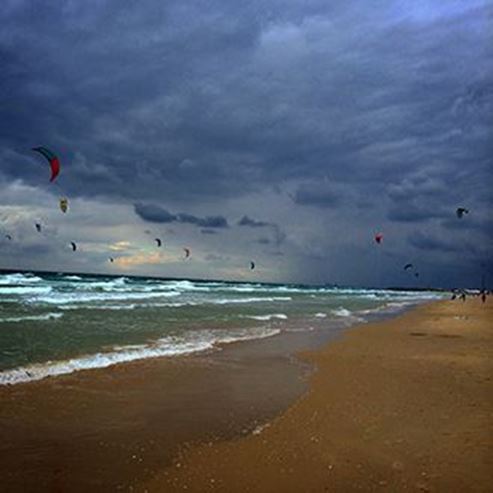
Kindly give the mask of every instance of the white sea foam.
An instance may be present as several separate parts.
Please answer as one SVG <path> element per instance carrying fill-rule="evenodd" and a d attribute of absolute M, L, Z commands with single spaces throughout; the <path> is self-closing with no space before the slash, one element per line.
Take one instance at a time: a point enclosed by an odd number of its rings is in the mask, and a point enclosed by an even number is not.
<path fill-rule="evenodd" d="M 0 286 L 0 295 L 40 295 L 47 294 L 52 292 L 52 287 L 48 286 L 30 286 L 14 285 L 9 286 Z"/>
<path fill-rule="evenodd" d="M 346 325 L 350 325 L 357 322 L 365 322 L 365 319 L 355 314 L 351 311 L 341 306 L 341 307 L 338 308 L 330 311 L 332 314 L 343 319 L 344 319 L 345 326 Z"/>
<path fill-rule="evenodd" d="M 37 276 L 32 275 L 28 274 L 22 274 L 14 274 L 0 275 L 0 284 L 19 284 L 34 283 L 43 281 L 43 279 Z"/>
<path fill-rule="evenodd" d="M 221 299 L 217 300 L 211 299 L 206 299 L 194 301 L 174 302 L 150 302 L 119 304 L 110 304 L 106 303 L 96 304 L 84 304 L 87 300 L 79 300 L 75 299 L 63 302 L 58 308 L 61 310 L 78 310 L 82 309 L 103 310 L 130 310 L 148 308 L 177 308 L 194 306 L 235 304 L 248 303 L 271 302 L 283 302 L 292 300 L 288 297 L 277 297 L 271 298 L 265 297 L 263 298 L 227 299 Z M 124 298 L 113 297 L 115 298 L 98 298 L 91 301 L 124 301 Z M 147 296 L 147 298 L 159 298 L 159 296 Z"/>
<path fill-rule="evenodd" d="M 288 319 L 288 316 L 284 314 L 280 313 L 274 313 L 276 314 L 257 315 L 259 316 L 251 315 L 246 315 L 242 317 L 256 320 L 261 321 L 268 321 L 274 319 L 280 319 L 284 320 Z"/>
<path fill-rule="evenodd" d="M 0 323 L 11 323 L 27 321 L 40 321 L 55 320 L 61 318 L 63 315 L 63 313 L 53 312 L 55 313 L 50 313 L 39 315 L 30 315 L 15 317 L 10 317 L 0 318 Z"/>
<path fill-rule="evenodd" d="M 6 385 L 39 380 L 52 376 L 64 375 L 80 371 L 107 367 L 122 363 L 151 358 L 178 356 L 212 349 L 221 344 L 227 344 L 235 342 L 271 337 L 281 332 L 274 329 L 257 328 L 257 329 L 243 329 L 235 331 L 215 330 L 206 330 L 189 333 L 189 340 L 181 340 L 175 337 L 165 337 L 149 344 L 120 346 L 115 346 L 112 351 L 102 352 L 61 361 L 33 364 L 0 372 L 0 385 Z"/>
<path fill-rule="evenodd" d="M 318 312 L 320 313 L 316 313 L 315 316 L 317 318 L 326 318 L 327 316 L 327 314 L 322 312 Z"/>
<path fill-rule="evenodd" d="M 349 317 L 353 316 L 352 312 L 349 310 L 343 307 L 339 307 L 339 308 L 332 310 L 331 311 L 332 314 L 337 316 L 340 317 Z"/>
<path fill-rule="evenodd" d="M 369 309 L 359 310 L 358 313 L 361 314 L 369 314 L 381 312 L 390 312 L 399 311 L 400 309 L 425 301 L 423 300 L 408 300 L 406 301 L 400 301 L 388 302 L 380 306 Z"/>
<path fill-rule="evenodd" d="M 59 293 L 55 296 L 38 296 L 32 297 L 26 300 L 28 303 L 35 304 L 66 305 L 64 304 L 82 304 L 87 302 L 102 301 L 119 301 L 144 299 L 179 296 L 179 293 L 171 292 L 161 292 L 141 293 L 137 292 L 107 293 L 96 292 L 92 293 Z"/>
<path fill-rule="evenodd" d="M 291 297 L 252 297 L 250 298 L 229 298 L 223 299 L 211 300 L 210 303 L 217 304 L 243 303 L 248 303 L 269 302 L 278 302 L 276 301 L 284 302 L 293 300 Z"/>

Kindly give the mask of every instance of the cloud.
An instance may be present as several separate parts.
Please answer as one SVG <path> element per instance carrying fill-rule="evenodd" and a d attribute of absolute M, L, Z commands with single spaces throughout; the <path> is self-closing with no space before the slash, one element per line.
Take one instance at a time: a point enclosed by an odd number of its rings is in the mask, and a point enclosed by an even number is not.
<path fill-rule="evenodd" d="M 469 240 L 443 239 L 432 234 L 428 234 L 421 232 L 416 232 L 408 236 L 408 241 L 410 245 L 420 250 L 431 252 L 448 253 L 457 253 L 468 256 L 480 254 L 480 248 Z"/>
<path fill-rule="evenodd" d="M 163 208 L 159 206 L 154 204 L 150 204 L 136 203 L 134 207 L 136 214 L 144 220 L 149 222 L 160 223 L 169 223 L 174 222 L 178 219 L 176 215 L 172 214 Z"/>
<path fill-rule="evenodd" d="M 340 195 L 336 192 L 333 189 L 328 183 L 312 183 L 310 184 L 303 184 L 299 186 L 294 195 L 293 199 L 296 204 L 312 206 L 324 208 L 331 208 L 337 206 L 340 202 Z"/>
<path fill-rule="evenodd" d="M 176 221 L 182 223 L 186 223 L 195 225 L 200 227 L 209 228 L 225 228 L 229 227 L 226 219 L 222 216 L 208 216 L 204 218 L 200 218 L 189 214 L 181 213 L 177 215 Z"/>
<path fill-rule="evenodd" d="M 268 222 L 255 220 L 248 217 L 248 216 L 244 215 L 238 222 L 237 224 L 240 226 L 252 227 L 256 228 L 257 227 L 265 227 L 270 226 L 273 224 Z"/>
<path fill-rule="evenodd" d="M 148 222 L 161 223 L 174 223 L 190 224 L 204 228 L 229 228 L 227 219 L 222 216 L 209 216 L 202 218 L 186 213 L 173 214 L 160 206 L 155 204 L 150 204 L 136 203 L 134 206 L 135 213 L 144 220 Z"/>
<path fill-rule="evenodd" d="M 368 273 L 354 278 L 351 262 L 340 253 L 368 222 L 393 231 L 405 248 L 416 248 L 405 241 L 415 223 L 433 228 L 434 239 L 456 226 L 446 216 L 464 203 L 480 220 L 467 230 L 472 243 L 483 242 L 489 227 L 482 211 L 491 208 L 493 75 L 489 24 L 492 10 L 489 0 L 458 2 L 412 2 L 384 0 L 379 9 L 364 1 L 305 2 L 269 0 L 192 2 L 149 0 L 144 3 L 109 0 L 102 2 L 65 2 L 62 6 L 48 2 L 36 9 L 28 2 L 10 1 L 0 11 L 1 94 L 6 95 L 0 109 L 0 200 L 2 207 L 21 206 L 34 211 L 54 209 L 60 191 L 71 199 L 71 224 L 90 238 L 105 234 L 116 217 L 109 210 L 120 210 L 117 238 L 141 234 L 135 215 L 152 224 L 188 224 L 210 232 L 228 227 L 227 217 L 245 217 L 244 227 L 231 228 L 221 247 L 249 256 L 253 241 L 245 241 L 247 228 L 270 228 L 260 235 L 286 250 L 282 274 L 316 280 L 330 274 L 333 261 L 355 282 L 373 282 Z M 62 169 L 56 187 L 49 183 L 48 168 L 30 149 L 38 144 L 51 148 L 61 157 Z M 318 265 L 305 253 L 308 240 L 315 237 L 323 252 Z M 18 266 L 35 264 L 33 257 L 18 255 Z M 272 194 L 273 189 L 293 190 L 291 202 L 282 194 Z M 107 205 L 95 214 L 90 202 Z M 77 206 L 92 213 L 76 215 Z M 89 228 L 91 221 L 108 227 Z M 52 261 L 62 264 L 55 253 Z"/>
<path fill-rule="evenodd" d="M 152 253 L 140 252 L 131 255 L 127 255 L 118 257 L 114 259 L 114 264 L 116 264 L 120 267 L 128 268 L 131 267 L 136 267 L 144 265 L 161 264 L 164 260 L 161 253 Z"/>
<path fill-rule="evenodd" d="M 392 207 L 389 211 L 387 217 L 392 221 L 408 223 L 421 222 L 438 218 L 442 219 L 447 217 L 447 212 L 441 211 L 440 208 L 428 208 L 424 206 L 416 206 L 411 203 L 407 204 L 402 204 Z"/>
<path fill-rule="evenodd" d="M 131 243 L 128 241 L 118 241 L 114 243 L 109 245 L 109 249 L 115 252 L 127 251 L 131 248 Z"/>

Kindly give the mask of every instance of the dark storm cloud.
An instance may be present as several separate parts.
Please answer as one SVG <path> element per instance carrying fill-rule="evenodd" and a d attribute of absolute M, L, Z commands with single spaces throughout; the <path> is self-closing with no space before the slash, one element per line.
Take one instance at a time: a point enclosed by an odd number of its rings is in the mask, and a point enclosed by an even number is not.
<path fill-rule="evenodd" d="M 461 219 L 455 217 L 449 218 L 441 222 L 441 224 L 445 229 L 457 231 L 465 231 L 473 237 L 478 237 L 478 234 L 482 234 L 488 238 L 493 239 L 493 218 L 488 218 L 480 219 L 469 216 Z"/>
<path fill-rule="evenodd" d="M 26 2 L 11 2 L 2 10 L 0 44 L 2 62 L 2 147 L 18 152 L 30 165 L 21 171 L 8 159 L 3 170 L 10 176 L 21 176 L 33 181 L 34 160 L 27 150 L 39 142 L 58 149 L 67 166 L 65 182 L 72 194 L 106 194 L 138 198 L 166 195 L 189 200 L 218 195 L 225 197 L 286 178 L 330 175 L 357 188 L 430 166 L 442 160 L 448 161 L 444 176 L 467 165 L 483 174 L 491 146 L 487 140 L 493 98 L 491 72 L 486 69 L 493 50 L 486 45 L 488 8 L 478 1 L 465 6 L 446 7 L 437 2 L 427 7 L 403 8 L 404 2 L 385 1 L 376 9 L 363 2 L 249 2 L 170 2 L 122 3 L 114 0 L 106 2 L 69 2 L 39 6 Z M 296 203 L 332 207 L 338 202 L 331 192 L 303 186 L 296 192 Z"/>
<path fill-rule="evenodd" d="M 253 228 L 260 227 L 266 227 L 271 226 L 271 223 L 263 221 L 252 219 L 245 215 L 238 221 L 238 225 L 240 226 L 255 227 Z"/>
<path fill-rule="evenodd" d="M 340 200 L 339 194 L 332 190 L 330 185 L 326 183 L 315 183 L 311 184 L 302 184 L 296 191 L 293 199 L 296 204 L 314 206 L 324 208 L 334 207 L 339 204 Z"/>
<path fill-rule="evenodd" d="M 148 204 L 138 203 L 134 204 L 134 208 L 137 215 L 146 221 L 150 222 L 159 223 L 169 223 L 177 221 L 177 216 L 174 214 L 172 214 L 165 209 L 157 205 L 153 204 Z M 146 233 L 151 232 L 148 230 L 146 230 Z"/>
<path fill-rule="evenodd" d="M 330 235 L 314 215 L 324 209 L 372 213 L 372 222 L 394 222 L 399 229 L 430 219 L 444 220 L 461 203 L 476 211 L 492 207 L 493 42 L 489 23 L 493 8 L 487 0 L 461 2 L 384 0 L 376 6 L 366 1 L 275 0 L 188 2 L 151 0 L 146 2 L 96 1 L 35 2 L 6 0 L 0 10 L 0 59 L 2 66 L 0 85 L 0 188 L 20 179 L 34 187 L 49 187 L 47 166 L 29 150 L 38 144 L 53 148 L 61 158 L 60 190 L 72 199 L 97 197 L 111 203 L 136 204 L 135 212 L 148 222 L 192 224 L 203 229 L 227 227 L 224 216 L 201 217 L 200 208 L 206 201 L 226 216 L 239 213 L 226 209 L 232 200 L 274 189 L 293 191 L 290 209 L 314 214 L 312 229 L 321 242 Z M 272 224 L 274 244 L 287 244 L 285 231 L 292 225 L 291 217 Z M 479 240 L 487 223 L 482 219 L 469 233 Z M 188 210 L 191 214 L 176 214 L 163 208 L 162 196 L 173 210 Z M 246 219 L 262 216 L 253 203 Z M 343 228 L 351 229 L 351 219 L 345 216 Z M 287 206 L 272 199 L 272 208 Z"/>
<path fill-rule="evenodd" d="M 387 217 L 392 221 L 401 222 L 407 222 L 411 223 L 416 222 L 421 222 L 437 218 L 443 218 L 447 217 L 447 212 L 436 210 L 430 207 L 422 206 L 416 206 L 412 204 L 405 204 L 398 207 L 394 207 L 390 209 Z"/>
<path fill-rule="evenodd" d="M 279 248 L 286 240 L 286 234 L 278 224 L 272 222 L 260 221 L 249 217 L 245 215 L 238 221 L 238 225 L 242 227 L 261 228 L 270 228 L 272 235 L 271 239 L 265 236 L 259 238 L 255 240 L 256 243 L 264 245 L 272 244 Z"/>
<path fill-rule="evenodd" d="M 468 256 L 481 256 L 481 249 L 479 245 L 473 244 L 470 240 L 462 241 L 451 238 L 450 237 L 445 239 L 437 237 L 431 234 L 427 234 L 420 232 L 416 232 L 409 236 L 408 239 L 409 244 L 418 249 L 424 251 L 430 251 L 444 254 L 451 253 L 459 253 Z"/>
<path fill-rule="evenodd" d="M 160 206 L 155 204 L 148 204 L 138 203 L 134 205 L 135 213 L 145 221 L 156 223 L 175 223 L 190 224 L 204 228 L 228 228 L 228 221 L 222 216 L 209 216 L 202 218 L 190 214 L 182 213 L 173 214 Z"/>
<path fill-rule="evenodd" d="M 222 216 L 209 216 L 204 218 L 200 218 L 189 214 L 181 213 L 177 215 L 177 221 L 182 223 L 186 223 L 206 228 L 227 228 L 228 224 L 227 220 Z"/>

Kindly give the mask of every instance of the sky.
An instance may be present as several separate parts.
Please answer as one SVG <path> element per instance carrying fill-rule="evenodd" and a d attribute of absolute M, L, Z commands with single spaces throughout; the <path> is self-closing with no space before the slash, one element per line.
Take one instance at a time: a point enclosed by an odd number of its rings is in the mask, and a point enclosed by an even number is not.
<path fill-rule="evenodd" d="M 101 0 L 40 2 L 3 0 L 0 19 L 0 268 L 152 275 L 169 277 L 373 286 L 462 287 L 480 286 L 482 276 L 493 286 L 493 28 L 493 2 L 481 0 L 312 0 L 201 0 Z M 59 156 L 63 168 L 55 183 L 50 183 L 48 163 L 31 148 L 45 145 Z M 68 197 L 70 210 L 64 215 L 58 208 L 59 197 Z M 456 215 L 457 206 L 470 210 L 460 220 Z M 373 240 L 378 231 L 385 235 L 381 245 Z M 191 258 L 185 259 L 183 247 L 190 248 Z M 35 230 L 34 222 L 43 224 L 41 234 Z M 70 241 L 78 243 L 78 252 L 72 252 Z M 403 266 L 410 262 L 415 268 L 404 272 Z M 157 236 L 164 242 L 160 249 L 154 240 Z"/>

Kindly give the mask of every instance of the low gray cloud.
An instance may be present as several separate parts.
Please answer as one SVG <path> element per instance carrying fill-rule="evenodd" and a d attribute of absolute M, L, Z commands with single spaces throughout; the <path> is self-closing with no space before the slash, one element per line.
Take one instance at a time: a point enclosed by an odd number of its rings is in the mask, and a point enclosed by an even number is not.
<path fill-rule="evenodd" d="M 293 199 L 296 204 L 312 206 L 324 208 L 332 208 L 338 205 L 341 199 L 340 194 L 333 190 L 330 184 L 322 182 L 322 183 L 303 184 L 299 186 L 294 195 Z"/>
<path fill-rule="evenodd" d="M 145 221 L 157 223 L 174 223 L 191 224 L 203 228 L 227 228 L 228 224 L 227 219 L 222 216 L 208 216 L 203 218 L 185 213 L 181 213 L 173 214 L 160 206 L 155 204 L 150 204 L 136 203 L 134 206 L 135 213 Z"/>
<path fill-rule="evenodd" d="M 464 241 L 460 241 L 450 238 L 445 239 L 437 237 L 432 234 L 427 234 L 420 232 L 416 232 L 408 236 L 409 244 L 418 249 L 423 251 L 445 253 L 457 253 L 469 256 L 479 255 L 480 250 L 477 245 L 473 244 L 468 240 Z"/>
<path fill-rule="evenodd" d="M 272 223 L 252 219 L 245 215 L 239 220 L 237 224 L 240 226 L 253 227 L 267 227 L 272 225 Z"/>
<path fill-rule="evenodd" d="M 149 222 L 160 223 L 170 223 L 174 222 L 178 220 L 178 216 L 155 204 L 150 204 L 136 203 L 134 205 L 135 213 L 144 220 Z"/>
<path fill-rule="evenodd" d="M 442 219 L 447 217 L 448 213 L 439 209 L 423 206 L 417 206 L 411 203 L 407 204 L 402 204 L 392 207 L 389 211 L 387 217 L 392 221 L 409 223 L 422 222 L 438 218 Z"/>

